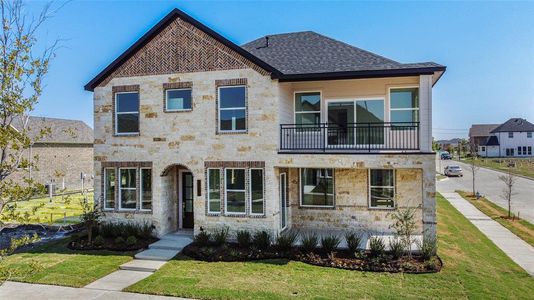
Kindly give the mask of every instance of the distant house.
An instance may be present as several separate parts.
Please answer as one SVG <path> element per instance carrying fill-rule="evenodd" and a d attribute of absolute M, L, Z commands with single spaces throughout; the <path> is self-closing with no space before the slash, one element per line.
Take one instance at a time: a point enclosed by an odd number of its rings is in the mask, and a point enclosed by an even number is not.
<path fill-rule="evenodd" d="M 533 156 L 534 140 L 534 125 L 526 120 L 521 118 L 513 118 L 496 127 L 490 131 L 490 134 L 483 143 L 478 144 L 478 155 L 484 157 L 529 157 Z"/>
<path fill-rule="evenodd" d="M 52 184 L 55 189 L 60 189 L 65 188 L 71 190 L 77 190 L 82 188 L 82 177 L 84 177 L 84 183 L 85 187 L 93 188 L 93 130 L 86 124 L 82 121 L 42 117 L 30 117 L 28 123 L 30 135 L 35 138 L 42 129 L 49 129 L 50 132 L 40 139 L 33 143 L 26 155 L 30 161 L 37 155 L 38 159 L 33 161 L 36 167 L 27 169 L 28 173 L 20 172 L 13 174 L 15 180 L 22 180 L 23 174 L 27 178 L 31 178 L 42 184 L 47 185 Z M 13 127 L 17 130 L 22 127 L 20 120 L 14 120 Z"/>
<path fill-rule="evenodd" d="M 498 127 L 501 124 L 473 124 L 469 130 L 469 137 L 470 143 L 473 148 L 471 149 L 478 149 L 478 146 L 485 144 L 491 134 L 491 131 Z"/>
<path fill-rule="evenodd" d="M 459 138 L 452 138 L 454 139 L 446 140 L 439 140 L 435 142 L 440 146 L 440 150 L 449 151 L 447 150 L 451 147 L 456 148 L 460 142 L 462 140 Z"/>

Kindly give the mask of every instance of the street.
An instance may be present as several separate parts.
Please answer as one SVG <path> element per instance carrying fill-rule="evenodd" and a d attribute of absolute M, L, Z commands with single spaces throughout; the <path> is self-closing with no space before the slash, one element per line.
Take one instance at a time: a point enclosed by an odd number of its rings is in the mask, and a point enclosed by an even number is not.
<path fill-rule="evenodd" d="M 520 177 L 516 177 L 516 182 L 513 189 L 514 194 L 512 200 L 512 210 L 515 214 L 519 213 L 520 217 L 534 224 L 534 181 Z M 505 185 L 498 177 L 504 173 L 482 168 L 478 168 L 476 175 L 476 181 L 475 186 L 477 191 L 489 200 L 506 209 L 508 205 L 506 200 L 504 200 L 502 196 Z M 456 190 L 461 190 L 469 192 L 472 191 L 472 175 L 471 170 L 468 164 L 463 163 L 451 160 L 442 160 L 436 159 L 436 170 L 443 175 L 443 169 L 448 165 L 458 165 L 462 168 L 464 177 L 450 177 L 441 181 L 437 181 L 436 186 L 438 192 L 452 192 Z"/>

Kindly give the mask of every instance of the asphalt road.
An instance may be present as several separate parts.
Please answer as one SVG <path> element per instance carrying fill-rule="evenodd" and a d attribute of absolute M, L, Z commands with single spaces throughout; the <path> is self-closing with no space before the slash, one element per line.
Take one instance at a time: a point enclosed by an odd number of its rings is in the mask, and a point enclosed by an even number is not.
<path fill-rule="evenodd" d="M 505 185 L 498 177 L 504 173 L 483 168 L 479 168 L 475 177 L 476 181 L 475 186 L 477 191 L 491 201 L 506 209 L 508 205 L 506 200 L 504 200 L 502 196 Z M 514 194 L 512 200 L 512 211 L 517 214 L 519 212 L 520 217 L 525 219 L 534 224 L 534 180 L 524 179 L 526 178 L 516 177 L 517 179 L 513 189 Z M 456 190 L 472 191 L 472 175 L 471 170 L 468 165 L 460 162 L 448 160 L 436 160 L 436 170 L 442 174 L 445 167 L 450 164 L 454 164 L 458 165 L 462 168 L 464 177 L 451 177 L 436 183 L 438 192 L 452 192 Z"/>

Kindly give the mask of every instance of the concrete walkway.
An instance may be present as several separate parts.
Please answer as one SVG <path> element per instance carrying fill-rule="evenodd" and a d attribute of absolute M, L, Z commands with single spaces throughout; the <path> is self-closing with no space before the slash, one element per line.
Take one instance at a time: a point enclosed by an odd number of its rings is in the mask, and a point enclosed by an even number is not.
<path fill-rule="evenodd" d="M 9 281 L 0 286 L 0 299 L 13 300 L 27 300 L 31 299 L 46 300 L 70 300 L 74 299 L 81 300 L 107 300 L 111 299 L 118 300 L 169 300 L 186 299 L 184 298 L 180 298 L 170 297 L 151 295 L 131 293 L 116 291 L 99 290 L 83 288 L 77 288 L 48 285 L 13 282 Z"/>
<path fill-rule="evenodd" d="M 109 291 L 122 291 L 123 289 L 140 281 L 151 275 L 168 261 L 178 254 L 183 248 L 192 242 L 192 232 L 178 232 L 165 235 L 158 241 L 149 245 L 149 249 L 136 254 L 135 259 L 120 266 L 120 270 L 116 271 L 85 286 L 85 289 L 89 289 Z"/>
<path fill-rule="evenodd" d="M 534 276 L 534 247 L 533 247 L 515 235 L 507 229 L 480 211 L 457 193 L 443 192 L 441 194 L 459 211 L 483 233 L 492 241 L 516 263 L 524 269 L 532 276 Z"/>

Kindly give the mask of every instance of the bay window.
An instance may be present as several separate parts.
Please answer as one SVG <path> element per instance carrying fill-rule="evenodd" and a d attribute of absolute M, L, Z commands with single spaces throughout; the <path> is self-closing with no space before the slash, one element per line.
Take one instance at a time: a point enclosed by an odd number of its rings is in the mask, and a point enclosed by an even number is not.
<path fill-rule="evenodd" d="M 306 207 L 306 206 L 313 207 L 334 207 L 334 180 L 333 169 L 315 169 L 305 168 L 300 170 L 300 187 L 301 201 L 300 205 Z"/>

